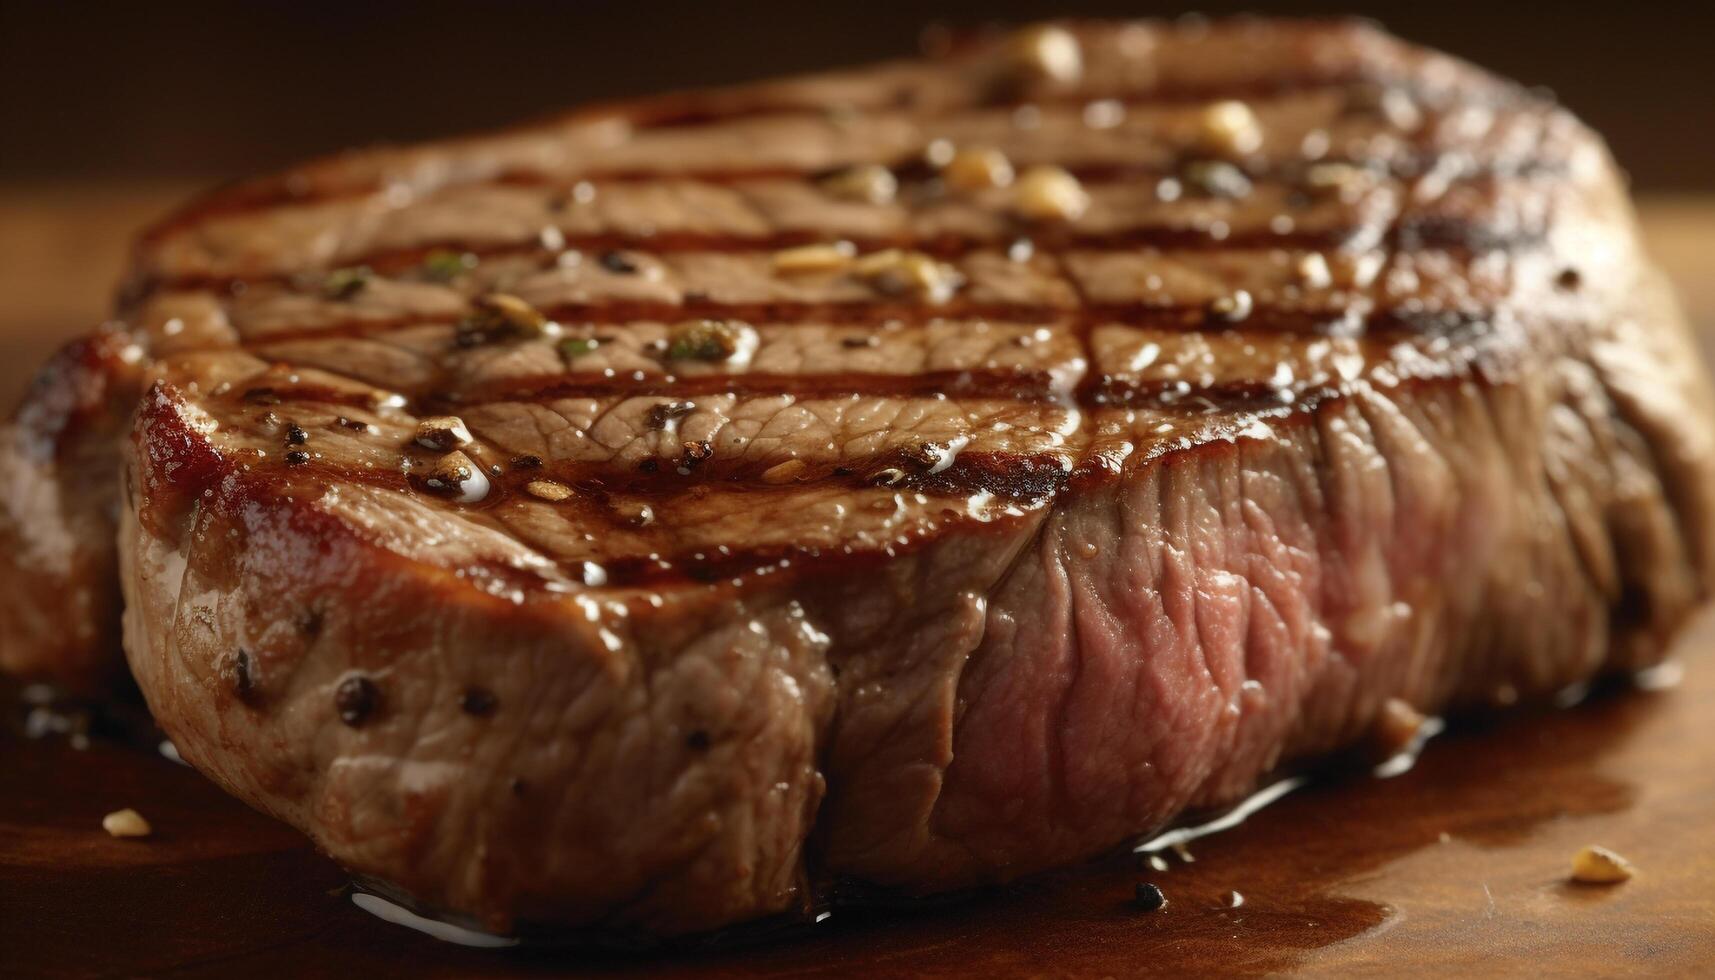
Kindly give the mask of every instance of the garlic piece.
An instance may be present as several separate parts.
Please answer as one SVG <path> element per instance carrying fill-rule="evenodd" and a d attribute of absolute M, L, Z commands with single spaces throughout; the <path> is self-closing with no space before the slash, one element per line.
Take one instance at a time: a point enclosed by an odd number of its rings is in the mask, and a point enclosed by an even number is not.
<path fill-rule="evenodd" d="M 1207 151 L 1219 156 L 1242 156 L 1256 151 L 1262 144 L 1262 130 L 1256 116 L 1246 103 L 1235 100 L 1226 100 L 1212 104 L 1206 109 L 1201 120 L 1200 141 Z"/>
<path fill-rule="evenodd" d="M 1050 25 L 1043 25 L 1026 29 L 1016 34 L 1012 41 L 1011 59 L 1014 70 L 1026 81 L 1043 81 L 1064 85 L 1078 81 L 1084 71 L 1081 47 L 1077 39 L 1066 28 Z"/>
<path fill-rule="evenodd" d="M 1590 884 L 1616 884 L 1630 879 L 1635 873 L 1633 866 L 1624 857 L 1606 848 L 1593 845 L 1582 849 L 1573 858 L 1571 879 L 1576 882 Z"/>
<path fill-rule="evenodd" d="M 1014 178 L 1014 170 L 1008 158 L 999 150 L 987 147 L 958 149 L 940 173 L 947 185 L 958 190 L 972 191 L 1009 186 Z"/>
<path fill-rule="evenodd" d="M 1014 209 L 1020 216 L 1033 221 L 1072 221 L 1080 217 L 1088 208 L 1091 199 L 1077 178 L 1062 168 L 1050 165 L 1040 165 L 1028 169 L 1019 179 L 1015 188 Z"/>
<path fill-rule="evenodd" d="M 125 808 L 108 814 L 103 817 L 102 826 L 105 831 L 115 838 L 140 838 L 150 836 L 153 828 L 135 809 Z"/>
<path fill-rule="evenodd" d="M 774 268 L 777 273 L 790 274 L 832 271 L 846 267 L 857 253 L 851 242 L 840 241 L 834 243 L 814 244 L 785 249 L 774 253 Z"/>

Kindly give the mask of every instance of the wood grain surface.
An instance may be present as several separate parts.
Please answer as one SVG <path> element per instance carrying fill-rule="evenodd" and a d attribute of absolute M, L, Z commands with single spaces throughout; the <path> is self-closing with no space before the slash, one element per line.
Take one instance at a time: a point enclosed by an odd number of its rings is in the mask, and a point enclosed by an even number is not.
<path fill-rule="evenodd" d="M 143 718 L 122 716 L 87 739 L 23 736 L 29 707 L 7 690 L 0 734 L 0 976 L 505 976 L 524 975 L 763 976 L 860 974 L 869 977 L 968 976 L 1302 975 L 1715 976 L 1715 616 L 1705 616 L 1681 643 L 1678 683 L 1660 690 L 1606 688 L 1573 708 L 1522 709 L 1505 716 L 1458 719 L 1408 773 L 1386 780 L 1349 772 L 1323 775 L 1233 830 L 1195 842 L 1162 872 L 1121 857 L 994 892 L 926 906 L 841 913 L 815 926 L 726 946 L 621 954 L 569 949 L 475 950 L 451 946 L 375 919 L 353 906 L 344 875 L 290 831 L 230 800 L 192 771 L 160 756 Z M 132 230 L 184 192 L 174 185 L 0 187 L 0 391 L 10 403 L 40 356 L 66 335 L 100 321 Z M 1678 279 L 1697 323 L 1715 327 L 1715 199 L 1646 200 L 1642 209 L 1652 250 Z M 1614 887 L 1574 885 L 1566 877 L 1573 852 L 1594 842 L 1619 850 L 1640 868 L 1637 878 Z M 100 829 L 102 814 L 128 805 L 143 812 L 157 832 L 146 840 L 114 840 Z M 1135 884 L 1149 880 L 1169 897 L 1164 910 L 1143 913 L 1129 902 Z M 1715 329 L 1705 329 L 1704 351 L 1715 352 Z"/>

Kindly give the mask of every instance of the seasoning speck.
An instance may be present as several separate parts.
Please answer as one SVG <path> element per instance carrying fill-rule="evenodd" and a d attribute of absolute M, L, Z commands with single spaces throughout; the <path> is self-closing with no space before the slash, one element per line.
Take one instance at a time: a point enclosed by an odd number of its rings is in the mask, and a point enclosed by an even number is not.
<path fill-rule="evenodd" d="M 676 325 L 669 334 L 665 356 L 672 360 L 692 360 L 714 362 L 730 360 L 738 351 L 746 326 L 739 321 L 711 319 L 700 319 Z"/>
<path fill-rule="evenodd" d="M 661 430 L 695 412 L 696 406 L 694 402 L 683 400 L 658 403 L 650 408 L 647 419 L 648 427 L 654 430 Z"/>
<path fill-rule="evenodd" d="M 1252 191 L 1252 183 L 1246 174 L 1235 165 L 1225 161 L 1200 160 L 1191 162 L 1184 167 L 1183 183 L 1204 196 L 1225 199 L 1234 199 L 1246 197 Z"/>
<path fill-rule="evenodd" d="M 568 499 L 573 495 L 571 489 L 563 484 L 547 480 L 534 480 L 525 485 L 526 492 L 539 499 L 551 502 L 559 502 Z"/>
<path fill-rule="evenodd" d="M 1021 31 L 1013 40 L 1011 59 L 1014 70 L 1026 80 L 1045 81 L 1060 84 L 1069 84 L 1077 81 L 1082 74 L 1083 64 L 1081 48 L 1076 38 L 1064 28 L 1055 26 L 1040 26 Z"/>
<path fill-rule="evenodd" d="M 468 446 L 474 439 L 462 419 L 456 416 L 437 416 L 423 419 L 419 422 L 414 439 L 417 444 L 428 449 L 442 451 Z"/>
<path fill-rule="evenodd" d="M 558 346 L 558 350 L 564 360 L 569 362 L 592 352 L 600 346 L 600 342 L 592 337 L 575 337 L 562 340 Z"/>
<path fill-rule="evenodd" d="M 312 458 L 309 452 L 302 450 L 292 450 L 284 454 L 284 462 L 289 466 L 299 466 L 307 464 Z"/>
<path fill-rule="evenodd" d="M 891 170 L 877 163 L 846 168 L 824 176 L 818 183 L 823 191 L 836 198 L 878 205 L 890 203 L 898 192 L 898 180 Z"/>
<path fill-rule="evenodd" d="M 308 440 L 308 432 L 295 423 L 290 423 L 287 428 L 285 441 L 287 445 L 300 446 L 306 444 Z"/>
<path fill-rule="evenodd" d="M 1009 186 L 1015 177 L 1013 166 L 1003 152 L 991 147 L 972 147 L 957 150 L 942 169 L 941 176 L 948 186 L 959 190 L 974 191 Z"/>
<path fill-rule="evenodd" d="M 1020 177 L 1015 188 L 1014 209 L 1021 217 L 1033 221 L 1069 221 L 1078 219 L 1088 208 L 1091 199 L 1075 176 L 1062 168 L 1050 165 L 1038 165 L 1030 168 Z"/>
<path fill-rule="evenodd" d="M 1253 152 L 1260 147 L 1262 140 L 1260 124 L 1248 104 L 1234 100 L 1225 100 L 1211 105 L 1205 110 L 1201 120 L 1201 143 L 1208 152 L 1221 156 L 1242 156 Z"/>
<path fill-rule="evenodd" d="M 1604 847 L 1592 845 L 1581 850 L 1573 857 L 1571 879 L 1575 882 L 1586 884 L 1616 884 L 1627 880 L 1634 876 L 1635 870 L 1629 861 L 1615 852 Z"/>
<path fill-rule="evenodd" d="M 964 282 L 964 276 L 954 266 L 938 261 L 924 253 L 887 249 L 864 256 L 854 266 L 855 273 L 886 295 L 912 295 L 924 301 L 937 304 L 947 302 Z"/>
<path fill-rule="evenodd" d="M 512 459 L 511 463 L 515 468 L 524 469 L 534 469 L 539 468 L 544 464 L 540 457 L 533 455 L 520 455 Z"/>
<path fill-rule="evenodd" d="M 791 459 L 770 467 L 760 475 L 763 482 L 772 485 L 782 485 L 790 483 L 799 478 L 807 470 L 807 465 L 802 459 Z"/>
<path fill-rule="evenodd" d="M 480 717 L 487 716 L 493 713 L 498 704 L 498 700 L 491 690 L 481 687 L 474 686 L 466 689 L 463 693 L 460 700 L 460 707 L 467 714 Z"/>
<path fill-rule="evenodd" d="M 1207 311 L 1210 318 L 1230 322 L 1237 322 L 1248 318 L 1253 308 L 1253 300 L 1249 292 L 1240 289 L 1214 299 L 1208 304 Z"/>
<path fill-rule="evenodd" d="M 228 663 L 227 671 L 235 693 L 241 701 L 249 701 L 255 693 L 256 683 L 252 657 L 246 649 L 238 648 Z"/>
<path fill-rule="evenodd" d="M 636 274 L 639 270 L 639 266 L 621 252 L 614 250 L 609 250 L 602 253 L 599 258 L 600 265 L 609 271 L 618 274 Z"/>
<path fill-rule="evenodd" d="M 1373 176 L 1367 169 L 1350 163 L 1336 162 L 1319 162 L 1306 169 L 1304 175 L 1304 186 L 1315 195 L 1335 197 L 1348 202 L 1352 201 L 1372 184 Z"/>
<path fill-rule="evenodd" d="M 373 681 L 361 674 L 350 674 L 340 681 L 335 691 L 334 705 L 342 722 L 351 727 L 361 727 L 374 712 L 379 702 L 380 691 Z"/>
<path fill-rule="evenodd" d="M 478 257 L 468 252 L 461 253 L 443 249 L 432 252 L 424 259 L 421 272 L 424 277 L 436 282 L 449 282 L 470 271 L 475 269 L 478 264 Z"/>
<path fill-rule="evenodd" d="M 1158 911 L 1167 905 L 1166 897 L 1160 888 L 1152 883 L 1145 882 L 1136 884 L 1133 901 L 1135 906 L 1141 911 L 1150 912 Z"/>
<path fill-rule="evenodd" d="M 855 254 L 855 247 L 847 240 L 832 243 L 814 244 L 785 249 L 775 253 L 773 263 L 776 272 L 787 275 L 831 271 L 843 268 L 850 263 Z"/>
<path fill-rule="evenodd" d="M 354 297 L 368 286 L 374 274 L 366 265 L 335 270 L 327 275 L 323 284 L 323 292 L 328 298 L 338 300 L 347 300 Z"/>
<path fill-rule="evenodd" d="M 424 480 L 424 486 L 430 491 L 453 496 L 459 503 L 475 503 L 485 498 L 490 488 L 488 478 L 482 474 L 470 458 L 462 452 L 455 450 L 441 457 Z"/>
<path fill-rule="evenodd" d="M 473 303 L 477 311 L 460 326 L 464 329 L 480 331 L 486 335 L 509 334 L 520 336 L 539 336 L 547 326 L 547 318 L 528 302 L 514 295 L 502 293 L 491 293 L 476 298 Z"/>
<path fill-rule="evenodd" d="M 116 838 L 143 838 L 151 835 L 153 827 L 134 809 L 126 808 L 106 814 L 102 820 L 102 827 L 110 835 Z"/>

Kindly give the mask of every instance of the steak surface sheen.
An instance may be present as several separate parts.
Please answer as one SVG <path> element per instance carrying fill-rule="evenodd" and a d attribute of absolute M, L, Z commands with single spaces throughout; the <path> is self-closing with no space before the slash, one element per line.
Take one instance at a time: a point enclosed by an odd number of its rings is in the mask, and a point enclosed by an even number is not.
<path fill-rule="evenodd" d="M 1715 551 L 1711 394 L 1678 312 L 1640 253 L 1624 188 L 1599 139 L 1539 95 L 1358 24 L 1239 21 L 1209 25 L 1083 24 L 969 42 L 931 59 L 606 107 L 482 138 L 351 154 L 213 194 L 147 234 L 115 325 L 60 356 L 4 436 L 7 666 L 89 683 L 103 671 L 101 618 L 67 608 L 112 609 L 112 469 L 124 458 L 117 535 L 128 664 L 182 756 L 236 795 L 304 830 L 336 860 L 421 904 L 504 930 L 529 922 L 677 934 L 814 908 L 834 879 L 921 893 L 996 882 L 1094 856 L 1197 808 L 1233 802 L 1272 769 L 1353 743 L 1393 697 L 1426 712 L 1543 697 L 1569 684 L 1649 665 L 1708 591 Z"/>

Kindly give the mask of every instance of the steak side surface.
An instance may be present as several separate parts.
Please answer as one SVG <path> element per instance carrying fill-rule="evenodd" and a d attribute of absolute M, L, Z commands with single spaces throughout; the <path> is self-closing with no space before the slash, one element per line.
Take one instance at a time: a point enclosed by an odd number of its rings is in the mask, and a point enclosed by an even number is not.
<path fill-rule="evenodd" d="M 61 355 L 0 441 L 16 492 L 4 500 L 6 667 L 95 684 L 104 672 L 102 618 L 66 608 L 111 609 L 113 498 L 129 668 L 182 756 L 236 795 L 302 829 L 338 861 L 416 902 L 502 930 L 532 923 L 682 933 L 813 908 L 840 877 L 919 894 L 1004 880 L 1096 855 L 1194 808 L 1232 802 L 1273 768 L 1353 743 L 1393 697 L 1426 712 L 1544 697 L 1569 684 L 1650 665 L 1707 593 L 1715 556 L 1715 408 L 1680 315 L 1640 251 L 1623 185 L 1599 140 L 1558 107 L 1479 70 L 1352 23 L 1078 24 L 973 41 L 924 60 L 587 110 L 547 124 L 449 143 L 355 153 L 210 195 L 146 235 L 115 326 Z"/>

